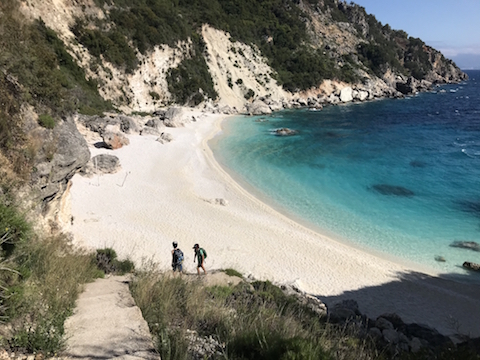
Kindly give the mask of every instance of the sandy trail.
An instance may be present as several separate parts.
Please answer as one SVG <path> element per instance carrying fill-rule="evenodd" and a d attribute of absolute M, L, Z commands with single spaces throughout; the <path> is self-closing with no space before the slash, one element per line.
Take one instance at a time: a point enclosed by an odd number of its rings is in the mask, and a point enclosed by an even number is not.
<path fill-rule="evenodd" d="M 263 203 L 239 186 L 215 161 L 206 141 L 219 131 L 220 115 L 197 114 L 198 121 L 181 128 L 166 129 L 175 138 L 171 143 L 161 144 L 152 136 L 130 135 L 130 145 L 114 151 L 91 148 L 92 156 L 101 153 L 110 153 L 119 157 L 123 169 L 115 174 L 85 178 L 75 174 L 71 191 L 71 212 L 75 219 L 71 228 L 78 244 L 94 248 L 113 247 L 121 257 L 129 257 L 138 264 L 147 261 L 155 261 L 161 268 L 170 269 L 172 241 L 177 241 L 185 254 L 185 267 L 188 272 L 196 272 L 192 247 L 197 242 L 208 251 L 207 269 L 234 268 L 247 275 L 280 283 L 292 284 L 303 291 L 319 296 L 328 306 L 336 301 L 348 298 L 357 299 L 362 312 L 374 317 L 384 313 L 397 313 L 407 322 L 422 323 L 436 328 L 443 333 L 451 334 L 457 331 L 480 337 L 480 328 L 477 321 L 480 317 L 480 286 L 455 283 L 447 279 L 424 274 L 417 269 L 356 249 L 317 233 L 289 219 Z M 217 203 L 216 199 L 227 200 L 226 207 Z"/>

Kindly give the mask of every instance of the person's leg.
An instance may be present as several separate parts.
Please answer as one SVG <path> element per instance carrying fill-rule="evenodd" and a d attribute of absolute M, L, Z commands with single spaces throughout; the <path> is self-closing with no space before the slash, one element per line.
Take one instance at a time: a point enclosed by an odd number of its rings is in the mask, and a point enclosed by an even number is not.
<path fill-rule="evenodd" d="M 199 263 L 197 266 L 197 274 L 200 275 L 200 269 L 201 265 Z"/>
<path fill-rule="evenodd" d="M 203 264 L 202 262 L 201 268 L 203 269 L 205 276 L 207 273 L 205 269 Z"/>

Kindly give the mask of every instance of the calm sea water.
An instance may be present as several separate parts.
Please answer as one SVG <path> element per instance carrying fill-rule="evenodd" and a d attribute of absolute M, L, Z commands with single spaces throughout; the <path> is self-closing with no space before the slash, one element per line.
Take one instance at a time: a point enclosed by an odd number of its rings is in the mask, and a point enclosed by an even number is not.
<path fill-rule="evenodd" d="M 263 199 L 281 211 L 337 238 L 347 240 L 362 248 L 374 250 L 446 273 L 465 273 L 461 266 L 464 261 L 480 262 L 480 252 L 452 247 L 454 241 L 480 241 L 480 71 L 468 71 L 470 80 L 461 84 L 443 86 L 430 93 L 424 93 L 404 99 L 388 99 L 366 103 L 331 106 L 319 111 L 297 110 L 279 112 L 269 116 L 251 117 L 236 117 L 223 123 L 224 132 L 212 142 L 213 151 L 219 162 L 243 184 L 261 194 Z M 282 137 L 272 135 L 272 129 L 287 127 L 299 131 L 296 136 Z M 445 262 L 436 261 L 435 256 L 445 257 Z M 480 277 L 473 275 L 472 280 L 479 281 Z"/>

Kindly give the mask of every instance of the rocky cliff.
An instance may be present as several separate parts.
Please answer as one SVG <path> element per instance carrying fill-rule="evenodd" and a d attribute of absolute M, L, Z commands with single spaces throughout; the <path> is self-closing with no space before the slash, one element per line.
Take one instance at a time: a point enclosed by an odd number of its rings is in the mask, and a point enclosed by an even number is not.
<path fill-rule="evenodd" d="M 149 8 L 140 1 L 133 1 L 130 7 L 122 6 L 123 1 L 85 0 L 29 0 L 21 3 L 21 11 L 29 19 L 42 19 L 64 42 L 69 53 L 85 71 L 86 76 L 99 82 L 98 90 L 103 98 L 110 101 L 121 111 L 151 112 L 172 102 L 195 106 L 208 100 L 226 110 L 245 112 L 249 103 L 267 98 L 272 110 L 288 106 L 290 101 L 295 98 L 317 103 L 312 97 L 324 96 L 321 101 L 327 101 L 332 93 L 337 93 L 337 98 L 330 98 L 335 103 L 342 88 L 349 86 L 354 90 L 352 100 L 371 99 L 375 97 L 392 96 L 424 89 L 434 84 L 463 80 L 465 76 L 454 64 L 420 40 L 382 24 L 360 6 L 336 0 L 300 1 L 272 1 L 271 9 L 248 0 L 242 7 L 232 1 L 215 1 L 206 3 L 195 13 L 196 2 L 177 2 L 163 1 Z M 202 62 L 209 69 L 199 76 L 207 79 L 189 81 L 201 71 Z M 179 95 L 175 88 L 175 79 L 179 82 L 178 87 L 188 88 L 189 93 Z M 187 61 L 199 58 L 198 67 L 192 71 Z M 138 34 L 138 27 L 146 22 L 143 33 Z M 207 89 L 209 81 L 214 89 Z M 408 82 L 416 86 L 402 86 Z M 269 10 L 275 15 L 263 13 Z"/>

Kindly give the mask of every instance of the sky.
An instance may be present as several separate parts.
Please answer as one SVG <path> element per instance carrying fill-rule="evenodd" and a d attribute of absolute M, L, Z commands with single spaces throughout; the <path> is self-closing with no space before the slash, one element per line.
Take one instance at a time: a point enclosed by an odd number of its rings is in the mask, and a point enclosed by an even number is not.
<path fill-rule="evenodd" d="M 455 61 L 461 69 L 480 69 L 480 0 L 353 0 L 353 2 L 364 7 L 367 13 L 375 15 L 376 19 L 383 24 L 389 24 L 392 29 L 407 31 L 409 36 L 419 38 L 427 44 L 440 51 L 447 57 Z"/>

